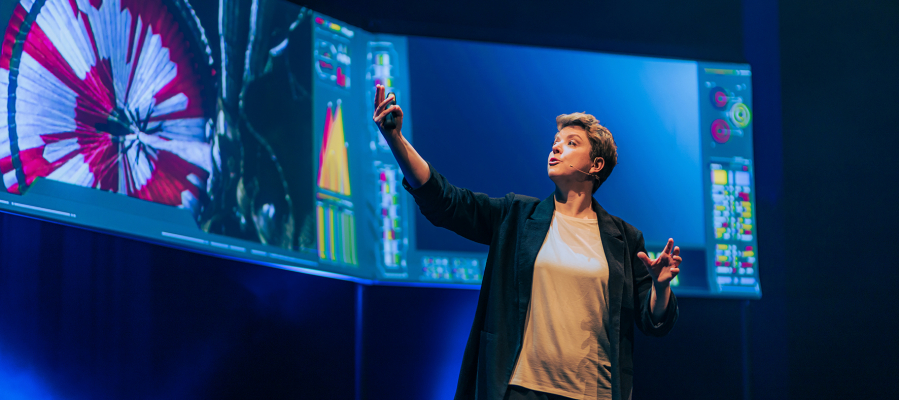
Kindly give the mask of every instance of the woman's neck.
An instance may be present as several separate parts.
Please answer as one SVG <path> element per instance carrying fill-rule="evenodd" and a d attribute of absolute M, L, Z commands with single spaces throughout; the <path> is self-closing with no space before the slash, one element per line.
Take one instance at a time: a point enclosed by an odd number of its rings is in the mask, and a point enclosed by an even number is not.
<path fill-rule="evenodd" d="M 564 215 L 579 218 L 587 218 L 589 219 L 596 218 L 596 214 L 592 208 L 592 194 L 584 191 L 568 190 L 563 190 L 557 187 L 554 193 L 555 210 Z"/>

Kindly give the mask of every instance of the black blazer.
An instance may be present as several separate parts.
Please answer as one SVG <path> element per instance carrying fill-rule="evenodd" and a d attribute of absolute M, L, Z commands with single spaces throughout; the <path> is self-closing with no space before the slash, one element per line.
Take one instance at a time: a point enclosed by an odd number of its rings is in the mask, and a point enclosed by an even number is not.
<path fill-rule="evenodd" d="M 499 400 L 503 398 L 523 342 L 526 315 L 532 290 L 534 262 L 549 229 L 555 206 L 552 194 L 542 201 L 536 198 L 510 193 L 502 198 L 494 198 L 452 185 L 429 164 L 431 176 L 420 188 L 412 189 L 406 180 L 401 181 L 404 187 L 414 198 L 424 216 L 434 225 L 449 229 L 466 238 L 490 246 L 475 315 L 463 357 L 455 399 Z M 672 293 L 663 320 L 657 324 L 651 323 L 650 300 L 652 278 L 636 254 L 645 250 L 642 232 L 607 212 L 592 197 L 592 208 L 596 212 L 602 242 L 610 271 L 608 281 L 610 320 L 609 333 L 613 399 L 630 399 L 633 377 L 633 347 L 634 325 L 646 335 L 663 336 L 671 330 L 678 316 L 677 300 Z"/>

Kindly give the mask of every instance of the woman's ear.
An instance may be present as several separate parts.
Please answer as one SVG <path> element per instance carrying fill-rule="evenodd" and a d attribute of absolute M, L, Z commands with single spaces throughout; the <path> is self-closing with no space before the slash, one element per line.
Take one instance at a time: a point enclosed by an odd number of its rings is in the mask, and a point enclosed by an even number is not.
<path fill-rule="evenodd" d="M 605 165 L 605 160 L 601 157 L 596 157 L 593 162 L 591 168 L 591 173 L 593 174 L 597 173 L 601 171 Z"/>

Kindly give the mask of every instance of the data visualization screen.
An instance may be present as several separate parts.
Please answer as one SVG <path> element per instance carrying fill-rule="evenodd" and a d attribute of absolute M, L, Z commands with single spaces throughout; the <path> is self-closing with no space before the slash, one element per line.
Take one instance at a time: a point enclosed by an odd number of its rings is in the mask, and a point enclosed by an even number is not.
<path fill-rule="evenodd" d="M 441 286 L 478 289 L 483 278 L 487 248 L 428 224 L 401 183 L 404 177 L 386 142 L 373 122 L 375 85 L 384 85 L 404 111 L 403 136 L 454 185 L 499 198 L 511 192 L 544 198 L 554 191 L 545 167 L 559 114 L 585 111 L 594 115 L 615 135 L 620 162 L 595 196 L 603 207 L 643 231 L 652 258 L 670 236 L 681 246 L 684 262 L 674 288 L 681 295 L 759 297 L 750 66 L 373 33 L 285 1 L 254 3 L 206 0 L 22 0 L 0 4 L 0 210 L 268 266 L 372 284 Z"/>

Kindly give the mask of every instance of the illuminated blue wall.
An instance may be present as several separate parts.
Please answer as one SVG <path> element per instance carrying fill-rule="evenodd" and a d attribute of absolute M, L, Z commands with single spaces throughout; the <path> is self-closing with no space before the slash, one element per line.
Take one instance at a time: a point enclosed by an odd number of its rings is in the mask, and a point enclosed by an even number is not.
<path fill-rule="evenodd" d="M 548 176 L 546 162 L 556 130 L 555 116 L 584 111 L 594 115 L 613 133 L 618 149 L 618 166 L 595 195 L 601 204 L 608 211 L 642 230 L 648 243 L 662 245 L 672 236 L 684 247 L 705 247 L 705 240 L 701 159 L 697 63 L 692 61 L 651 59 L 628 56 L 411 37 L 409 41 L 410 78 L 413 83 L 410 115 L 416 120 L 416 150 L 453 184 L 500 198 L 511 191 L 543 199 L 555 189 Z M 420 215 L 417 224 L 417 247 L 427 249 L 485 251 L 487 247 L 470 242 L 446 230 L 434 228 Z M 663 201 L 659 197 L 635 195 L 652 191 L 671 193 Z"/>
<path fill-rule="evenodd" d="M 289 393 L 333 393 L 336 398 L 353 398 L 354 363 L 355 323 L 355 284 L 347 282 L 240 263 L 0 213 L 0 305 L 0 397 L 28 399 L 111 398 L 277 398 Z"/>

